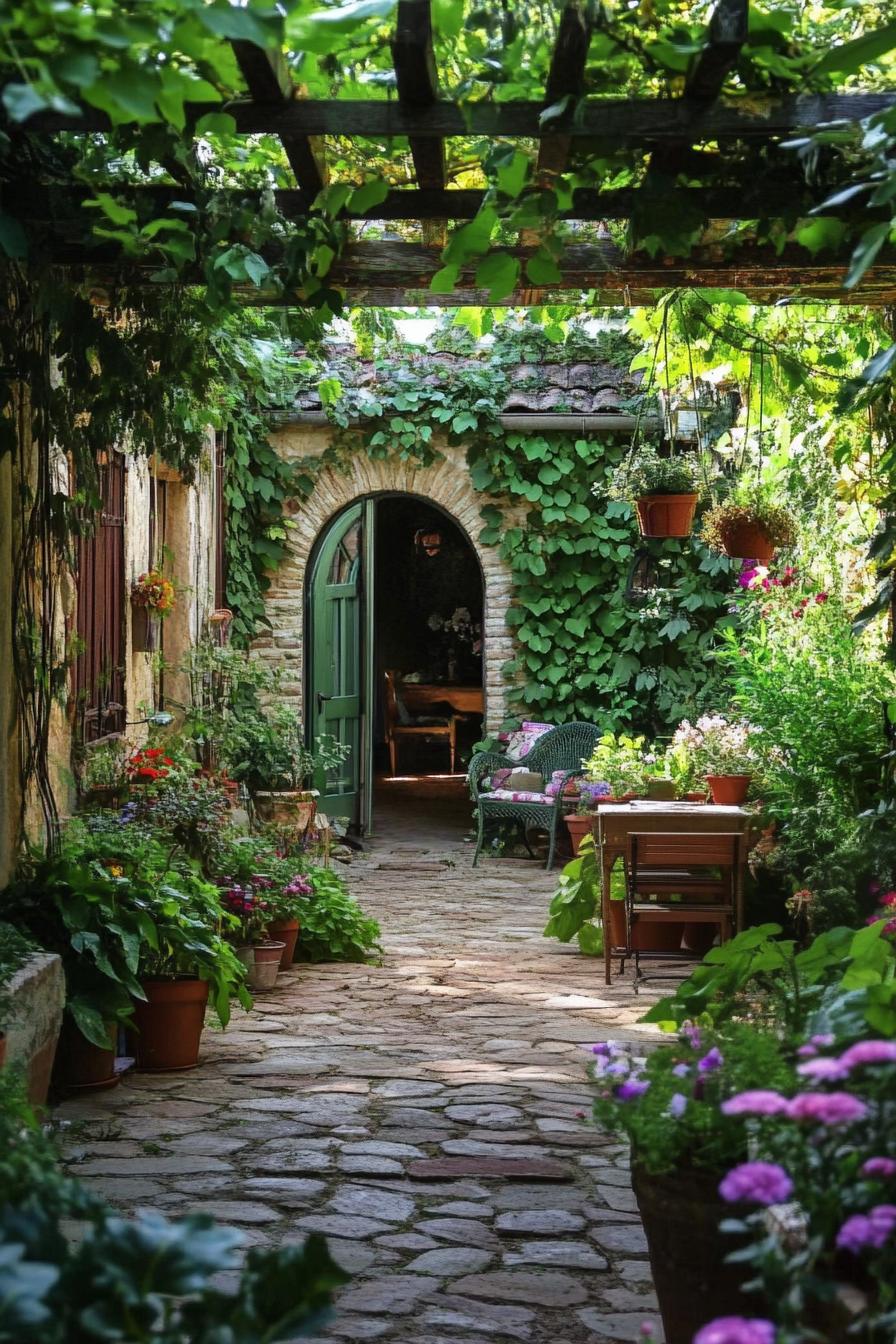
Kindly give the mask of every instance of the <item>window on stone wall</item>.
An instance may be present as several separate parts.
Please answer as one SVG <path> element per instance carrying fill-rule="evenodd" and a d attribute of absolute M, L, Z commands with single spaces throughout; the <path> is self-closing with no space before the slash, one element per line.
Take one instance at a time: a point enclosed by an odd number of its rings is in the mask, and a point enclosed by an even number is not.
<path fill-rule="evenodd" d="M 125 724 L 125 561 L 124 538 L 127 462 L 122 454 L 110 451 L 99 465 L 100 506 L 93 534 L 79 539 L 78 552 L 76 627 L 81 650 L 74 662 L 72 674 L 74 696 L 84 741 L 90 742 L 122 730 Z"/>

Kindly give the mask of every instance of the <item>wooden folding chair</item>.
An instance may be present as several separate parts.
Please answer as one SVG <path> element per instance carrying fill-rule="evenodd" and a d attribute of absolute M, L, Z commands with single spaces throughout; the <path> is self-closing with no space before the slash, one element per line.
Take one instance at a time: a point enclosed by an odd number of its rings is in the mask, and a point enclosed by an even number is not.
<path fill-rule="evenodd" d="M 741 861 L 742 834 L 738 833 L 675 833 L 648 832 L 630 834 L 627 861 L 627 933 L 626 956 L 635 959 L 635 992 L 646 978 L 673 978 L 669 976 L 647 976 L 641 971 L 640 958 L 648 955 L 652 960 L 687 961 L 699 960 L 699 955 L 687 950 L 651 951 L 635 944 L 634 931 L 655 924 L 717 924 L 721 943 L 731 938 L 736 922 L 737 877 Z"/>

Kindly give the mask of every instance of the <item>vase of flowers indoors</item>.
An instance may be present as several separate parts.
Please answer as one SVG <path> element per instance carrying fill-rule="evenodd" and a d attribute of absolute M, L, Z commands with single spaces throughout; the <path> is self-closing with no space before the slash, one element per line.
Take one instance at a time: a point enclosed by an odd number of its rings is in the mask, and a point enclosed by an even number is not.
<path fill-rule="evenodd" d="M 795 518 L 790 510 L 759 495 L 735 496 L 709 509 L 703 520 L 702 537 L 707 545 L 733 558 L 747 558 L 764 565 L 770 564 L 777 550 L 793 546 L 797 533 Z"/>
<path fill-rule="evenodd" d="M 679 538 L 689 536 L 699 498 L 699 463 L 692 454 L 677 454 L 661 457 L 654 446 L 646 444 L 636 449 L 632 456 L 619 467 L 614 480 L 614 494 L 634 501 L 641 536 L 651 538 Z"/>

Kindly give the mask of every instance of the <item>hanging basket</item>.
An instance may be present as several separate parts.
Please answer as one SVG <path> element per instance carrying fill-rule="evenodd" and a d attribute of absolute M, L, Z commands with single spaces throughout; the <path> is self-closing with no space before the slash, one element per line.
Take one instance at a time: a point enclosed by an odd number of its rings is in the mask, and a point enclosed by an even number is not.
<path fill-rule="evenodd" d="M 690 535 L 699 497 L 697 493 L 645 495 L 636 500 L 636 506 L 639 529 L 642 536 L 653 538 L 684 538 Z"/>
<path fill-rule="evenodd" d="M 764 529 L 754 522 L 738 522 L 731 525 L 724 538 L 724 551 L 730 558 L 751 559 L 762 565 L 770 565 L 774 558 L 776 547 Z"/>

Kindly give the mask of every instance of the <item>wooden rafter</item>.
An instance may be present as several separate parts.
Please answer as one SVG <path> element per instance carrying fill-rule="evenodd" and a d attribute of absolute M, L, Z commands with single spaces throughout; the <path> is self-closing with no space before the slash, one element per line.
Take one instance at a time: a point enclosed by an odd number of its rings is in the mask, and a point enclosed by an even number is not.
<path fill-rule="evenodd" d="M 295 96 L 296 91 L 282 51 L 264 50 L 247 41 L 234 40 L 232 46 L 240 69 L 255 105 L 273 109 L 289 105 Z M 315 137 L 298 134 L 282 133 L 280 139 L 299 187 L 315 195 L 327 182 L 327 173 L 322 146 Z"/>
<path fill-rule="evenodd" d="M 419 110 L 433 106 L 438 100 L 438 83 L 433 45 L 430 0 L 398 0 L 396 34 L 392 42 L 392 53 L 400 105 L 413 117 Z M 445 189 L 446 181 L 444 142 L 439 138 L 420 137 L 410 134 L 409 141 L 418 187 L 433 190 Z"/>
<path fill-rule="evenodd" d="M 709 107 L 684 99 L 595 99 L 580 105 L 575 118 L 568 114 L 560 123 L 541 124 L 542 103 L 529 101 L 459 104 L 441 101 L 428 108 L 407 109 L 399 103 L 369 100 L 294 100 L 277 108 L 240 100 L 225 104 L 193 104 L 188 110 L 194 120 L 208 113 L 225 111 L 233 117 L 239 134 L 346 135 L 362 138 L 380 136 L 542 138 L 559 132 L 583 139 L 598 137 L 606 144 L 646 144 L 687 139 L 690 144 L 720 140 L 767 141 L 838 119 L 856 121 L 896 105 L 896 91 L 876 93 L 843 93 L 772 96 L 761 100 L 718 102 Z M 96 109 L 86 108 L 77 116 L 48 112 L 37 113 L 20 127 L 31 133 L 52 133 L 63 130 L 85 133 L 110 129 L 108 118 Z"/>
<path fill-rule="evenodd" d="M 584 93 L 585 68 L 591 35 L 591 26 L 579 3 L 568 3 L 562 13 L 545 91 L 545 108 L 551 108 L 565 99 L 576 100 Z M 568 134 L 546 135 L 540 142 L 536 171 L 536 183 L 549 185 L 565 168 L 572 140 Z"/>
<path fill-rule="evenodd" d="M 771 213 L 794 219 L 808 215 L 810 211 L 842 217 L 851 210 L 849 205 L 825 209 L 823 202 L 829 191 L 815 192 L 783 175 L 776 177 L 756 177 L 741 184 L 689 188 L 676 186 L 665 193 L 665 199 L 681 201 L 692 211 L 699 211 L 708 221 L 766 217 Z M 480 210 L 485 193 L 480 189 L 455 189 L 437 190 L 400 188 L 390 190 L 382 203 L 365 215 L 354 215 L 349 207 L 341 212 L 345 217 L 395 221 L 469 220 Z M 83 204 L 94 197 L 87 188 L 47 188 L 39 184 L 23 183 L 16 191 L 17 212 L 24 219 L 46 224 L 57 230 L 75 232 L 72 226 L 84 223 Z M 574 190 L 571 208 L 561 213 L 564 219 L 586 221 L 630 218 L 641 194 L 640 188 L 605 190 L 582 188 Z M 190 200 L 183 186 L 127 186 L 113 190 L 116 198 L 135 207 L 143 218 L 153 217 L 178 201 Z M 288 218 L 300 219 L 310 212 L 316 193 L 297 189 L 281 189 L 274 194 L 278 208 Z M 219 198 L 235 203 L 252 197 L 250 192 L 221 188 Z M 856 213 L 867 218 L 868 209 L 859 198 L 852 206 Z"/>
<path fill-rule="evenodd" d="M 843 290 L 847 257 L 808 256 L 802 247 L 786 247 L 779 255 L 774 248 L 743 245 L 726 254 L 719 246 L 698 247 L 686 259 L 654 259 L 642 254 L 626 256 L 610 242 L 570 245 L 559 263 L 561 284 L 531 289 L 532 302 L 569 301 L 570 292 L 589 292 L 595 304 L 639 305 L 653 303 L 659 294 L 680 285 L 739 290 L 759 303 L 819 300 L 877 306 L 896 303 L 896 248 L 885 249 L 854 291 Z M 327 281 L 344 292 L 349 302 L 374 306 L 405 306 L 414 302 L 438 306 L 489 305 L 489 294 L 473 285 L 473 267 L 463 269 L 457 287 L 449 294 L 432 294 L 427 287 L 442 263 L 440 247 L 382 241 L 349 244 L 334 264 Z M 76 268 L 97 284 L 110 284 L 125 274 L 129 284 L 139 280 L 140 271 L 131 262 L 122 271 L 118 250 L 112 244 L 85 255 L 84 248 L 60 249 L 56 262 Z M 278 296 L 248 286 L 240 291 L 247 302 L 265 305 L 301 303 L 300 294 Z M 533 251 L 522 247 L 507 249 L 524 264 Z M 502 300 L 503 304 L 520 305 L 519 290 Z M 148 277 L 156 266 L 147 264 L 143 272 Z"/>

